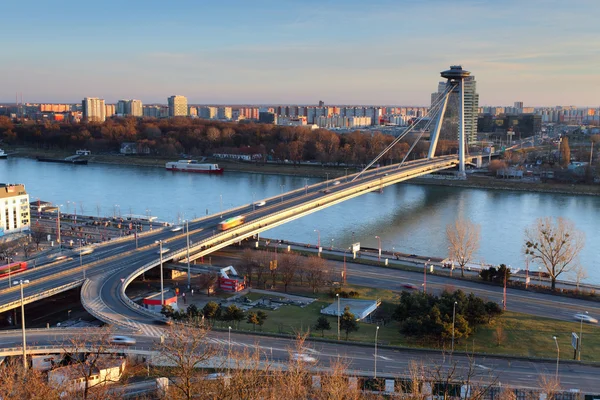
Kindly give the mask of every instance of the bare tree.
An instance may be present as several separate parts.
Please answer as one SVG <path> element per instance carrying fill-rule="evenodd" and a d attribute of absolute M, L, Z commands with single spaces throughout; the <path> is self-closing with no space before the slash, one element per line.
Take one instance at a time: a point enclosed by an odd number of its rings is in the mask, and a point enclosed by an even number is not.
<path fill-rule="evenodd" d="M 525 253 L 532 256 L 532 261 L 541 263 L 551 277 L 551 289 L 555 290 L 557 278 L 563 273 L 568 272 L 576 267 L 578 256 L 584 246 L 585 240 L 584 234 L 576 229 L 573 223 L 566 219 L 559 217 L 554 222 L 552 218 L 546 217 L 544 218 L 538 218 L 536 222 L 525 230 Z"/>
<path fill-rule="evenodd" d="M 28 370 L 25 375 L 22 364 L 20 360 L 13 359 L 7 361 L 0 369 L 0 398 L 7 400 L 19 400 L 23 399 L 42 400 L 59 400 L 64 389 L 61 385 L 49 385 L 43 374 L 35 370 Z"/>
<path fill-rule="evenodd" d="M 201 274 L 199 278 L 199 285 L 200 289 L 205 290 L 206 290 L 207 296 L 210 296 L 210 294 L 218 280 L 218 276 L 216 273 L 212 272 L 208 272 L 208 273 Z"/>
<path fill-rule="evenodd" d="M 168 365 L 172 366 L 175 378 L 170 381 L 170 387 L 174 387 L 174 393 L 169 393 L 169 398 L 183 398 L 189 400 L 200 394 L 203 390 L 204 382 L 197 378 L 201 375 L 198 368 L 208 366 L 210 361 L 219 353 L 219 350 L 209 343 L 207 339 L 208 330 L 189 325 L 179 324 L 173 324 L 166 332 L 165 338 L 157 346 L 160 353 L 160 358 Z"/>
<path fill-rule="evenodd" d="M 447 239 L 450 245 L 449 248 L 449 258 L 459 264 L 461 271 L 461 276 L 464 276 L 464 266 L 470 262 L 475 251 L 479 248 L 480 234 L 480 226 L 471 222 L 470 220 L 458 219 L 453 224 L 449 224 L 446 228 Z"/>
<path fill-rule="evenodd" d="M 326 271 L 326 266 L 327 264 L 325 260 L 319 257 L 313 256 L 309 257 L 304 265 L 304 273 L 309 285 L 312 289 L 315 294 L 319 287 L 322 286 Z"/>
<path fill-rule="evenodd" d="M 541 375 L 538 383 L 539 387 L 543 393 L 547 395 L 546 400 L 554 400 L 557 394 L 561 392 L 560 382 L 555 376 Z"/>
<path fill-rule="evenodd" d="M 254 250 L 248 248 L 243 250 L 241 257 L 241 263 L 238 267 L 241 274 L 247 277 L 248 282 L 251 283 L 252 281 L 252 276 L 254 272 L 256 265 L 256 255 Z"/>
<path fill-rule="evenodd" d="M 588 276 L 586 268 L 583 265 L 579 264 L 577 266 L 573 268 L 573 272 L 575 276 L 577 293 L 578 291 L 579 293 L 579 288 L 581 281 L 589 277 Z"/>
<path fill-rule="evenodd" d="M 281 281 L 284 286 L 284 291 L 287 292 L 288 287 L 290 283 L 292 283 L 297 273 L 299 262 L 300 264 L 299 256 L 289 253 L 285 253 L 280 256 L 278 268 Z"/>
<path fill-rule="evenodd" d="M 46 230 L 42 227 L 38 225 L 36 225 L 32 227 L 31 232 L 31 237 L 32 241 L 36 244 L 36 251 L 39 251 L 39 246 L 41 242 L 45 239 L 47 234 Z"/>

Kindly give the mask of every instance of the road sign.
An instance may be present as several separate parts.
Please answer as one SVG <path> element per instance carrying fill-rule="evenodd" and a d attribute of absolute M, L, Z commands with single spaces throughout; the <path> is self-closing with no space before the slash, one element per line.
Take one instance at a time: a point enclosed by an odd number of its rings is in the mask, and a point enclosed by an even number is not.
<path fill-rule="evenodd" d="M 578 348 L 579 342 L 579 338 L 577 334 L 573 332 L 571 342 L 573 349 L 577 350 Z"/>

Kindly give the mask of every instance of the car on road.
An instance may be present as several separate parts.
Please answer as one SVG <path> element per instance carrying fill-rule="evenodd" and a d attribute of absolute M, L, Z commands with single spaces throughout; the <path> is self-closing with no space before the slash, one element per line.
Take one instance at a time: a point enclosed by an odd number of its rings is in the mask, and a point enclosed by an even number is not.
<path fill-rule="evenodd" d="M 574 317 L 577 321 L 590 323 L 594 324 L 598 324 L 598 319 L 592 317 L 587 314 L 583 313 L 578 313 L 574 315 Z"/>
<path fill-rule="evenodd" d="M 133 338 L 126 336 L 118 335 L 114 335 L 108 338 L 108 340 L 110 344 L 119 345 L 135 345 L 137 341 Z"/>
<path fill-rule="evenodd" d="M 182 230 L 182 227 L 180 226 L 176 226 L 172 228 L 171 231 L 172 232 L 177 232 Z"/>
<path fill-rule="evenodd" d="M 330 190 L 328 189 L 325 189 L 321 190 L 321 193 L 326 193 L 324 194 L 330 193 Z"/>
<path fill-rule="evenodd" d="M 340 181 L 334 181 L 333 184 L 335 186 L 340 184 Z"/>
<path fill-rule="evenodd" d="M 402 284 L 402 287 L 408 289 L 415 290 L 419 288 L 416 285 L 408 283 L 404 283 L 406 284 Z"/>
<path fill-rule="evenodd" d="M 261 207 L 265 205 L 266 203 L 266 201 L 259 201 L 261 202 L 257 202 L 253 204 L 257 207 Z"/>
<path fill-rule="evenodd" d="M 295 353 L 291 355 L 290 359 L 293 361 L 308 363 L 316 363 L 317 359 L 313 357 L 306 354 L 300 353 Z"/>
<path fill-rule="evenodd" d="M 80 254 L 81 256 L 88 255 L 92 253 L 93 253 L 94 249 L 92 248 L 88 248 L 86 249 L 82 249 L 80 250 Z"/>
<path fill-rule="evenodd" d="M 54 258 L 54 261 L 58 261 L 67 259 L 67 256 L 65 255 L 59 255 Z"/>
<path fill-rule="evenodd" d="M 157 249 L 156 254 L 163 254 L 168 252 L 171 250 L 168 248 L 164 247 L 161 249 Z"/>

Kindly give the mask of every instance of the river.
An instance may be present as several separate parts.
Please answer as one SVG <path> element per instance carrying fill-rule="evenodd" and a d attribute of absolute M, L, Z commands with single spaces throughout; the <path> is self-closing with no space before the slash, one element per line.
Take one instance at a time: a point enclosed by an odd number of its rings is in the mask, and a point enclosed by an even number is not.
<path fill-rule="evenodd" d="M 316 245 L 319 233 L 322 246 L 347 247 L 354 241 L 360 241 L 361 245 L 376 248 L 379 242 L 374 236 L 381 236 L 382 248 L 413 254 L 446 257 L 448 251 L 444 228 L 458 217 L 465 217 L 481 225 L 480 247 L 474 258 L 478 262 L 497 264 L 502 263 L 524 269 L 523 245 L 525 228 L 538 218 L 548 216 L 569 218 L 586 236 L 586 245 L 579 258 L 589 274 L 586 282 L 600 284 L 600 271 L 598 257 L 600 246 L 600 197 L 545 193 L 533 193 L 421 185 L 405 183 L 386 188 L 383 193 L 370 193 L 268 231 L 263 236 Z M 159 168 L 101 164 L 77 165 L 44 163 L 22 158 L 0 159 L 0 183 L 24 183 L 32 201 L 39 199 L 62 205 L 61 210 L 71 213 L 77 208 L 77 213 L 108 216 L 129 214 L 152 215 L 169 222 L 198 217 L 269 197 L 319 181 L 319 179 L 269 174 L 256 174 L 226 171 L 222 176 L 172 172 Z"/>

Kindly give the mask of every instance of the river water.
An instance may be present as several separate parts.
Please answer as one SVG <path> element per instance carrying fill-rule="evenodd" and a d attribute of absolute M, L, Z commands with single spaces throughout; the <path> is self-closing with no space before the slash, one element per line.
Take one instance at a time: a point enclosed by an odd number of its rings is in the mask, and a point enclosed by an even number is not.
<path fill-rule="evenodd" d="M 578 229 L 586 233 L 586 245 L 579 259 L 589 272 L 587 282 L 600 284 L 600 197 L 447 187 L 410 184 L 399 184 L 385 189 L 383 193 L 370 193 L 276 228 L 263 234 L 267 237 L 317 244 L 319 231 L 322 246 L 347 247 L 354 241 L 375 249 L 379 244 L 375 236 L 381 236 L 382 248 L 413 254 L 444 257 L 448 254 L 444 227 L 459 217 L 465 217 L 481 225 L 481 243 L 474 260 L 494 264 L 504 263 L 513 267 L 524 268 L 523 245 L 525 228 L 539 217 L 564 217 L 573 221 Z M 86 166 L 44 163 L 18 157 L 0 161 L 0 183 L 24 183 L 32 201 L 38 199 L 62 205 L 61 210 L 71 213 L 77 208 L 77 213 L 106 216 L 131 214 L 152 215 L 164 221 L 175 222 L 180 219 L 195 218 L 262 199 L 317 182 L 317 178 L 234 172 L 225 172 L 222 176 L 170 172 L 161 168 L 92 164 Z M 531 270 L 539 268 L 532 264 Z"/>

